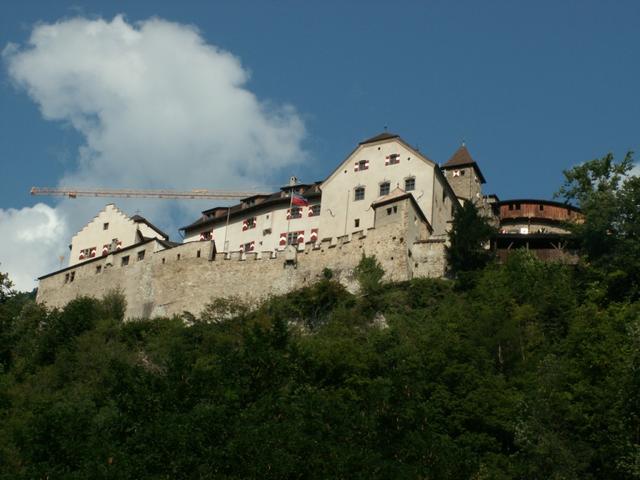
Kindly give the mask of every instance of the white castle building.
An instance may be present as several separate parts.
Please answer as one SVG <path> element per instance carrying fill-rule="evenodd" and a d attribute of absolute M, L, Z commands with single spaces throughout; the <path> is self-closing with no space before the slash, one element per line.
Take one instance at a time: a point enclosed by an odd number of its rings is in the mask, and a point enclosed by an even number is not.
<path fill-rule="evenodd" d="M 181 229 L 185 237 L 181 244 L 170 242 L 167 235 L 144 218 L 137 215 L 129 217 L 113 205 L 108 205 L 71 240 L 70 266 L 40 277 L 37 301 L 55 307 L 64 305 L 78 295 L 99 296 L 114 288 L 122 289 L 127 299 L 129 317 L 140 317 L 179 314 L 186 309 L 197 313 L 209 300 L 242 292 L 243 301 L 253 302 L 273 294 L 283 293 L 321 278 L 324 267 L 329 267 L 347 288 L 356 288 L 353 271 L 363 254 L 376 255 L 385 269 L 388 280 L 402 281 L 415 277 L 441 277 L 446 271 L 444 246 L 455 210 L 466 200 L 486 207 L 487 198 L 482 195 L 484 176 L 463 144 L 442 167 L 394 134 L 385 132 L 360 143 L 324 181 L 308 184 L 300 183 L 294 178 L 277 192 L 250 196 L 231 206 L 206 209 L 197 220 Z"/>
<path fill-rule="evenodd" d="M 333 238 L 372 228 L 374 224 L 373 203 L 384 199 L 397 189 L 411 194 L 429 225 L 430 236 L 444 237 L 448 230 L 454 211 L 460 200 L 471 198 L 470 190 L 481 192 L 478 166 L 466 155 L 471 162 L 450 167 L 446 164 L 442 167 L 412 147 L 397 135 L 385 132 L 360 143 L 324 181 L 311 184 L 299 184 L 294 181 L 271 195 L 257 195 L 243 199 L 239 204 L 229 207 L 218 207 L 203 211 L 201 218 L 182 228 L 186 241 L 214 240 L 218 251 L 255 251 L 278 250 L 292 244 L 316 243 L 324 238 Z M 455 192 L 444 175 L 451 169 L 451 176 L 460 177 L 460 172 L 469 171 L 467 178 L 473 185 L 461 185 L 464 191 Z M 292 195 L 302 195 L 309 204 L 302 206 L 292 204 Z M 460 157 L 457 151 L 452 159 Z"/>

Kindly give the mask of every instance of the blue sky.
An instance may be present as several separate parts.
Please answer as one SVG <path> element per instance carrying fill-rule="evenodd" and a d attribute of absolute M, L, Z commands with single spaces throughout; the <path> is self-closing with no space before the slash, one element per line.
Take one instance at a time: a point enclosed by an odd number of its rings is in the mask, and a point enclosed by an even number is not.
<path fill-rule="evenodd" d="M 91 21 L 100 18 L 110 21 L 120 13 L 131 26 L 155 16 L 172 23 L 195 26 L 203 42 L 214 45 L 238 58 L 250 77 L 243 86 L 264 104 L 291 105 L 304 126 L 304 136 L 292 143 L 299 144 L 300 160 L 270 167 L 266 185 L 283 184 L 291 172 L 308 181 L 323 179 L 361 140 L 382 131 L 385 125 L 438 163 L 444 163 L 464 139 L 488 181 L 485 191 L 506 198 L 522 197 L 550 198 L 562 182 L 562 170 L 611 151 L 620 158 L 628 150 L 640 150 L 640 30 L 640 3 L 636 1 L 516 2 L 512 1 L 316 2 L 271 1 L 197 2 L 120 1 L 108 2 L 2 2 L 0 6 L 0 48 L 12 43 L 23 50 L 35 26 L 80 16 Z M 0 72 L 0 209 L 22 209 L 43 201 L 55 208 L 56 200 L 29 197 L 31 185 L 55 186 L 78 170 L 79 149 L 87 140 L 67 119 L 45 120 L 35 98 L 9 74 L 6 53 Z M 169 229 L 192 221 L 191 213 L 180 212 L 158 222 Z M 173 187 L 172 177 L 162 186 L 159 179 L 134 178 L 130 186 Z M 226 179 L 213 175 L 194 187 L 226 188 Z M 97 178 L 95 183 L 110 186 L 109 178 Z"/>

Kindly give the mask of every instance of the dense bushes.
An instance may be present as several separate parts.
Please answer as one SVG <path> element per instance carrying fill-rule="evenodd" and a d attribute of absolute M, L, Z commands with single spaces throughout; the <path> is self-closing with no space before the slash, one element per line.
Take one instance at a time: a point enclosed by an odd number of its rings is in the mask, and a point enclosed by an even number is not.
<path fill-rule="evenodd" d="M 381 285 L 377 263 L 368 258 L 359 271 L 366 286 L 362 295 L 350 295 L 327 274 L 323 281 L 250 310 L 233 301 L 213 303 L 201 316 L 122 322 L 123 301 L 116 293 L 101 301 L 81 297 L 62 310 L 48 311 L 15 294 L 0 304 L 2 369 L 0 376 L 0 478 L 491 478 L 639 478 L 640 395 L 640 307 L 636 302 L 608 303 L 592 293 L 594 286 L 582 273 L 560 265 L 542 263 L 523 253 L 502 266 L 492 265 L 476 273 L 470 289 L 460 291 L 449 281 L 419 279 L 399 284 Z"/>

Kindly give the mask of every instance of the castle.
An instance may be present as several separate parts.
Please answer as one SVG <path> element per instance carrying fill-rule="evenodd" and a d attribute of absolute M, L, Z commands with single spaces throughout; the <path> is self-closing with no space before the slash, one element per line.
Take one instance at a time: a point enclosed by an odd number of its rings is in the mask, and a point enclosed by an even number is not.
<path fill-rule="evenodd" d="M 233 296 L 250 305 L 272 294 L 281 294 L 312 283 L 321 277 L 324 268 L 331 268 L 339 281 L 352 290 L 358 289 L 352 272 L 364 254 L 376 256 L 385 270 L 387 280 L 400 281 L 418 277 L 442 277 L 446 274 L 445 244 L 455 210 L 464 202 L 473 202 L 501 228 L 492 245 L 502 258 L 513 248 L 523 247 L 536 250 L 545 259 L 567 258 L 565 221 L 575 221 L 580 212 L 568 205 L 540 200 L 517 200 L 501 201 L 494 195 L 483 195 L 484 175 L 463 144 L 442 167 L 396 135 L 385 132 L 361 142 L 324 181 L 303 185 L 294 178 L 276 193 L 253 195 L 230 207 L 218 207 L 203 211 L 201 217 L 181 229 L 184 235 L 183 243 L 170 242 L 168 236 L 140 215 L 129 217 L 112 205 L 108 205 L 72 239 L 69 267 L 41 277 L 36 301 L 60 308 L 78 295 L 100 296 L 115 288 L 121 289 L 127 298 L 127 316 L 135 318 L 179 314 L 187 310 L 197 315 L 212 299 Z"/>

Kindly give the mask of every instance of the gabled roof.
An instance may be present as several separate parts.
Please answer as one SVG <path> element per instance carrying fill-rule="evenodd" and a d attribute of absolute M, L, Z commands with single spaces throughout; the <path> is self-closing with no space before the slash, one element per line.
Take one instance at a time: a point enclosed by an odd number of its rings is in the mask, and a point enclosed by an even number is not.
<path fill-rule="evenodd" d="M 375 136 L 365 140 L 359 143 L 359 145 L 362 145 L 375 142 L 380 141 L 396 138 L 399 138 L 399 135 L 388 132 L 385 131 Z"/>
<path fill-rule="evenodd" d="M 132 218 L 130 219 L 136 223 L 143 223 L 158 233 L 166 239 L 168 240 L 169 236 L 157 227 L 150 222 L 145 218 L 141 216 L 136 214 L 131 217 Z"/>
<path fill-rule="evenodd" d="M 473 167 L 481 181 L 481 183 L 486 183 L 486 181 L 476 162 L 473 159 L 465 145 L 466 144 L 462 144 L 456 151 L 452 156 L 441 168 L 444 169 L 460 168 L 461 167 L 469 166 Z"/>

